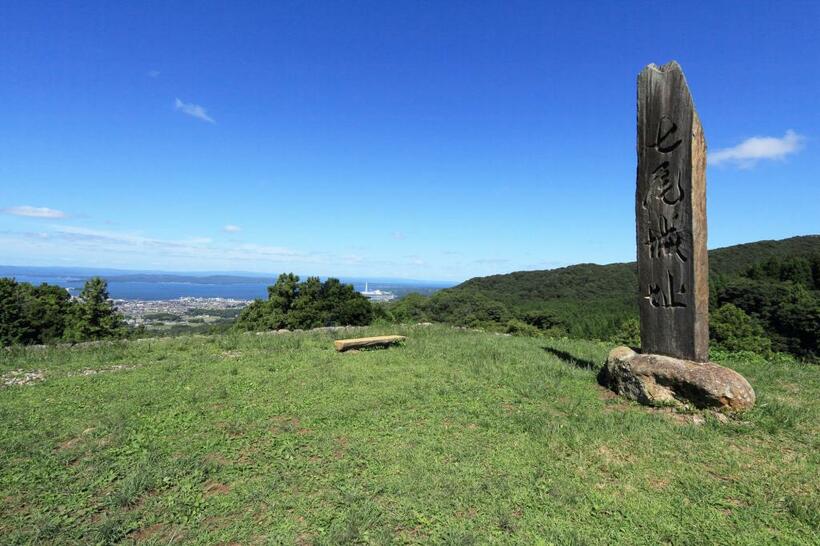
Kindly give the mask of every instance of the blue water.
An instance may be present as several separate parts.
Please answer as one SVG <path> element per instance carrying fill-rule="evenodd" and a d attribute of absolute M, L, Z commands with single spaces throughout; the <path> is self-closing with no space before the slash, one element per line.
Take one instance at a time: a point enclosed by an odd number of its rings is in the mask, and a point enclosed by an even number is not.
<path fill-rule="evenodd" d="M 121 282 L 113 281 L 108 283 L 110 297 L 114 299 L 159 300 L 175 299 L 180 297 L 225 298 L 247 300 L 258 298 L 267 299 L 267 286 L 274 283 L 273 279 L 268 283 L 227 283 L 211 284 L 180 282 Z M 66 287 L 73 296 L 79 294 L 86 279 L 82 277 L 70 276 L 34 276 L 14 274 L 17 282 L 28 282 L 34 284 L 48 283 Z M 428 293 L 442 286 L 436 286 L 369 282 L 369 290 L 377 289 L 390 291 L 399 296 L 414 291 Z M 362 291 L 365 287 L 364 282 L 353 281 L 355 290 Z"/>
<path fill-rule="evenodd" d="M 108 283 L 109 295 L 115 299 L 165 300 L 183 297 L 224 298 L 247 300 L 267 297 L 267 283 L 206 284 L 177 282 L 119 282 L 113 281 Z M 72 295 L 78 295 L 86 279 L 74 277 L 34 277 L 15 275 L 17 282 L 29 282 L 33 284 L 47 283 L 62 286 L 68 289 Z"/>

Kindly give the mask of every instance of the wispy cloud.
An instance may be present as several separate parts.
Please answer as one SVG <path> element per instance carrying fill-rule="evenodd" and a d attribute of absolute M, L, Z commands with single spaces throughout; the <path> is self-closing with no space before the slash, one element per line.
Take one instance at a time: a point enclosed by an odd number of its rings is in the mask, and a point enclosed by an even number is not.
<path fill-rule="evenodd" d="M 207 111 L 203 106 L 191 103 L 186 103 L 177 98 L 175 100 L 175 109 L 195 118 L 214 124 L 216 123 L 214 119 L 208 115 Z"/>
<path fill-rule="evenodd" d="M 73 226 L 60 226 L 49 234 L 49 240 L 67 242 L 75 247 L 84 247 L 105 253 L 151 254 L 168 257 L 198 259 L 210 261 L 232 260 L 239 261 L 267 260 L 273 262 L 297 261 L 307 263 L 317 261 L 315 254 L 300 252 L 283 247 L 247 243 L 238 245 L 220 245 L 206 237 L 194 237 L 172 240 L 149 237 L 135 233 L 102 230 Z"/>
<path fill-rule="evenodd" d="M 402 232 L 398 231 L 396 231 L 391 234 L 391 237 L 395 240 L 403 240 L 406 238 L 406 234 Z"/>
<path fill-rule="evenodd" d="M 804 137 L 788 129 L 782 138 L 772 137 L 751 137 L 733 147 L 716 150 L 708 155 L 708 162 L 712 165 L 717 165 L 729 163 L 734 164 L 741 168 L 751 168 L 760 160 L 780 160 L 801 150 L 804 142 Z"/>
<path fill-rule="evenodd" d="M 474 263 L 482 265 L 503 265 L 511 262 L 509 259 L 497 258 L 484 258 L 482 259 L 478 259 L 474 260 Z"/>
<path fill-rule="evenodd" d="M 158 70 L 151 70 L 146 74 L 151 78 L 157 78 L 162 73 Z"/>
<path fill-rule="evenodd" d="M 16 216 L 55 219 L 67 218 L 66 212 L 46 207 L 20 206 L 16 206 L 2 209 L 3 213 Z"/>
<path fill-rule="evenodd" d="M 230 224 L 223 226 L 223 231 L 229 233 L 237 233 L 241 231 L 241 227 L 236 225 Z"/>

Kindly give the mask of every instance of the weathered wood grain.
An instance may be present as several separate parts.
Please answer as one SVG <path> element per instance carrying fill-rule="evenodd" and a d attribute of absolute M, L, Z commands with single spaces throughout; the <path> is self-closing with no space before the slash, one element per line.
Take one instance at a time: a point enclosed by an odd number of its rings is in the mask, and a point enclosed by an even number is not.
<path fill-rule="evenodd" d="M 637 250 L 640 291 L 639 298 L 642 352 L 665 355 L 702 362 L 708 360 L 708 277 L 705 178 L 706 145 L 701 125 L 681 67 L 674 61 L 661 67 L 648 65 L 638 76 L 637 154 L 638 158 L 636 200 Z"/>
<path fill-rule="evenodd" d="M 347 350 L 381 346 L 388 346 L 405 340 L 406 336 L 394 335 L 390 335 L 388 336 L 382 336 L 337 340 L 334 342 L 336 350 L 340 352 L 347 351 Z"/>

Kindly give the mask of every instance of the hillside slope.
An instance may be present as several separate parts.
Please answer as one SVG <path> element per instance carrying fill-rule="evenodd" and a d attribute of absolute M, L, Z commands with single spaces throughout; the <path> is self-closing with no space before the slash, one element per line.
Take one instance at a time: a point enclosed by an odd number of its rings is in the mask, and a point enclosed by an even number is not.
<path fill-rule="evenodd" d="M 582 264 L 552 270 L 524 271 L 471 279 L 455 287 L 441 291 L 436 297 L 443 302 L 449 299 L 480 298 L 501 303 L 511 312 L 517 315 L 530 311 L 546 311 L 555 314 L 575 337 L 600 337 L 608 335 L 627 317 L 637 314 L 637 271 L 635 262 L 604 265 Z M 753 265 L 774 258 L 804 257 L 820 253 L 820 235 L 810 235 L 775 241 L 763 241 L 710 250 L 709 255 L 712 279 L 741 274 Z"/>
<path fill-rule="evenodd" d="M 518 307 L 528 307 L 537 302 L 552 299 L 568 299 L 582 301 L 624 297 L 634 299 L 637 287 L 637 271 L 635 262 L 602 265 L 592 264 L 581 264 L 550 270 L 525 271 L 473 278 L 446 291 L 465 291 L 478 292 L 492 299 Z M 820 252 L 820 234 L 779 240 L 762 241 L 709 250 L 709 264 L 711 274 L 733 275 L 747 270 L 750 266 L 773 257 L 783 257 L 800 256 Z"/>

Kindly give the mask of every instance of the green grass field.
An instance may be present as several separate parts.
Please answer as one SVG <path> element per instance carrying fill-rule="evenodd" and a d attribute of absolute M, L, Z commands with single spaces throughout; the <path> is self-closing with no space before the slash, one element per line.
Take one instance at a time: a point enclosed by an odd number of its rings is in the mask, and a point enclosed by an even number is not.
<path fill-rule="evenodd" d="M 0 352 L 0 372 L 43 370 L 45 382 L 0 388 L 0 542 L 5 544 L 142 543 L 230 544 L 473 543 L 566 544 L 818 544 L 820 501 L 818 432 L 820 428 L 820 367 L 806 365 L 727 362 L 750 380 L 759 396 L 755 410 L 723 425 L 717 419 L 648 409 L 612 396 L 596 384 L 595 375 L 610 346 L 589 342 L 508 337 L 436 326 L 365 329 L 360 335 L 399 333 L 409 336 L 405 346 L 339 355 L 332 348 L 333 333 L 222 336 L 149 340 L 101 346 Z M 85 369 L 109 371 L 83 376 Z"/>

